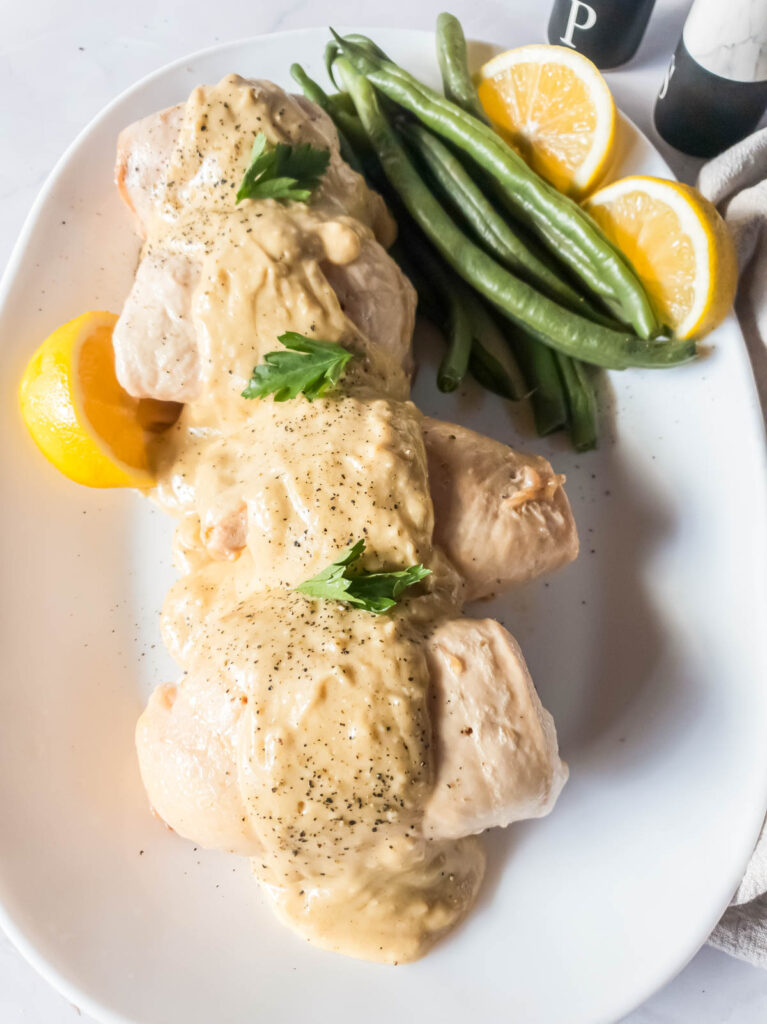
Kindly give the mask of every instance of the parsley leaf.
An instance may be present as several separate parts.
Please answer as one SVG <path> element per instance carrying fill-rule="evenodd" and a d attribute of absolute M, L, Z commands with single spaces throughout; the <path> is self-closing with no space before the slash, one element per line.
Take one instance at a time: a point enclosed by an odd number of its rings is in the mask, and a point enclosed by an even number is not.
<path fill-rule="evenodd" d="M 389 572 L 370 572 L 362 570 L 356 574 L 350 574 L 351 567 L 361 556 L 365 549 L 365 540 L 360 540 L 340 554 L 339 558 L 318 574 L 297 587 L 297 591 L 311 597 L 340 601 L 375 614 L 382 614 L 394 607 L 404 590 L 428 576 L 431 571 L 418 564 L 399 571 Z"/>
<path fill-rule="evenodd" d="M 300 392 L 310 401 L 323 395 L 337 384 L 347 363 L 352 359 L 353 355 L 337 343 L 309 338 L 296 332 L 286 332 L 277 338 L 290 352 L 274 351 L 265 355 L 264 362 L 254 367 L 251 378 L 242 394 L 244 398 L 251 399 L 273 394 L 275 401 L 284 401 L 296 398 Z"/>
<path fill-rule="evenodd" d="M 309 143 L 294 146 L 278 143 L 273 147 L 268 147 L 265 133 L 259 132 L 254 141 L 250 162 L 236 196 L 236 204 L 245 199 L 274 199 L 282 201 L 292 200 L 306 203 L 328 167 L 330 156 L 329 150 L 315 148 Z"/>

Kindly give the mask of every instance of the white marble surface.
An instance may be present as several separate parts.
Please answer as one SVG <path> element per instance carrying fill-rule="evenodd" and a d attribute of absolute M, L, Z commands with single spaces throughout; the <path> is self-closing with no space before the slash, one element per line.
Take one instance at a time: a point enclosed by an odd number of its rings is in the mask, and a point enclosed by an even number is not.
<path fill-rule="evenodd" d="M 221 41 L 272 31 L 330 23 L 430 28 L 446 0 L 323 0 L 220 0 L 206 5 L 185 0 L 133 0 L 128 4 L 113 4 L 98 0 L 3 0 L 0 42 L 0 133 L 3 155 L 0 165 L 0 265 L 5 263 L 35 195 L 58 156 L 81 128 L 118 92 L 166 62 Z M 767 1019 L 767 974 L 706 947 L 674 981 L 626 1020 L 627 1024 L 760 1024 Z M 689 5 L 688 0 L 658 0 L 646 37 L 633 63 L 608 76 L 619 105 L 651 135 L 651 108 Z M 0 933 L 0 1020 L 5 1024 L 78 1024 L 89 1020 L 41 980 Z M 453 0 L 449 8 L 462 18 L 469 36 L 511 44 L 544 40 L 550 2 L 541 0 Z M 693 180 L 698 163 L 658 144 L 680 177 Z"/>

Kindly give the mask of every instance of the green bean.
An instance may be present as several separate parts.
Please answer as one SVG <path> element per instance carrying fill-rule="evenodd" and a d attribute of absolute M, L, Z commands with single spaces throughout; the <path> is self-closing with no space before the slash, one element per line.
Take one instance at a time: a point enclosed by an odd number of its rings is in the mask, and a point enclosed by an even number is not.
<path fill-rule="evenodd" d="M 468 370 L 472 349 L 472 323 L 469 315 L 466 301 L 468 293 L 467 289 L 458 282 L 454 282 L 454 286 L 446 296 L 448 303 L 448 318 L 447 322 L 448 338 L 448 345 L 439 366 L 437 376 L 437 384 L 440 391 L 451 392 L 461 384 Z"/>
<path fill-rule="evenodd" d="M 564 426 L 566 418 L 565 400 L 552 351 L 538 343 L 522 337 L 518 331 L 513 339 L 501 331 L 479 297 L 467 289 L 461 296 L 471 323 L 472 342 L 469 366 L 472 374 L 483 387 L 506 398 L 518 400 L 531 393 L 536 424 L 542 436 Z M 401 233 L 392 253 L 415 285 L 420 299 L 422 286 L 429 300 L 437 300 L 433 307 L 426 310 L 426 315 L 441 329 L 445 328 L 446 310 L 452 297 L 457 294 L 453 275 L 407 213 L 397 210 Z M 520 372 L 515 353 L 518 349 L 525 360 L 526 373 Z"/>
<path fill-rule="evenodd" d="M 349 112 L 340 105 L 336 105 L 331 102 L 329 113 L 339 134 L 346 138 L 356 156 L 360 172 L 379 190 L 385 180 L 365 130 L 355 110 Z"/>
<path fill-rule="evenodd" d="M 373 57 L 388 62 L 392 62 L 390 57 L 369 37 L 359 33 L 351 33 L 344 37 L 352 43 L 359 46 Z"/>
<path fill-rule="evenodd" d="M 345 131 L 341 128 L 331 112 L 330 98 L 318 83 L 309 76 L 300 64 L 294 62 L 290 68 L 290 74 L 301 88 L 305 96 L 329 114 L 334 121 L 338 135 L 340 152 L 343 159 L 358 173 L 362 173 L 362 165 L 353 145 L 349 140 Z"/>
<path fill-rule="evenodd" d="M 368 37 L 358 33 L 350 33 L 344 38 L 374 59 L 379 59 L 385 62 L 392 62 L 387 54 Z M 324 54 L 324 60 L 327 73 L 331 81 L 338 87 L 333 70 L 333 65 L 341 50 L 337 38 L 326 43 Z"/>
<path fill-rule="evenodd" d="M 616 325 L 597 310 L 571 286 L 563 280 L 530 250 L 482 193 L 460 161 L 442 141 L 417 122 L 411 122 L 402 126 L 402 131 L 433 176 L 443 195 L 464 218 L 487 249 L 509 269 L 516 273 L 560 303 L 588 318 L 612 326 Z"/>
<path fill-rule="evenodd" d="M 456 104 L 467 112 L 485 123 L 489 122 L 480 102 L 468 68 L 466 40 L 460 22 L 454 15 L 444 12 L 437 17 L 436 30 L 437 54 L 442 78 L 443 88 L 446 98 Z"/>
<path fill-rule="evenodd" d="M 401 229 L 397 239 L 388 251 L 391 256 L 415 288 L 418 298 L 417 312 L 428 318 L 435 326 L 441 329 L 444 325 L 444 305 L 433 282 L 430 278 L 415 261 L 411 259 L 409 250 L 403 238 Z"/>
<path fill-rule="evenodd" d="M 302 66 L 297 62 L 290 65 L 290 73 L 295 82 L 300 86 L 305 96 L 324 110 L 328 111 L 330 107 L 330 98 L 321 86 L 311 78 Z"/>
<path fill-rule="evenodd" d="M 567 420 L 567 407 L 565 394 L 557 365 L 558 353 L 542 344 L 519 327 L 506 321 L 500 338 L 522 373 L 527 385 L 522 390 L 531 400 L 538 436 L 546 436 L 565 427 Z M 479 377 L 480 383 L 487 387 L 486 377 Z"/>
<path fill-rule="evenodd" d="M 523 376 L 511 349 L 497 324 L 482 301 L 473 291 L 467 295 L 468 312 L 471 318 L 473 339 L 471 357 L 469 366 L 473 375 L 483 387 L 510 400 L 519 401 L 527 395 L 527 389 Z"/>
<path fill-rule="evenodd" d="M 338 131 L 343 133 L 353 148 L 364 168 L 366 164 L 366 158 L 374 155 L 368 137 L 360 120 L 356 115 L 347 113 L 342 110 L 331 110 L 330 114 Z"/>
<path fill-rule="evenodd" d="M 568 413 L 568 427 L 573 445 L 577 451 L 586 451 L 595 448 L 597 444 L 597 413 L 596 398 L 591 380 L 584 366 L 578 361 L 558 353 L 556 357 L 561 378 L 567 401 Z"/>
<path fill-rule="evenodd" d="M 518 215 L 606 304 L 615 315 L 631 324 L 641 338 L 647 340 L 659 334 L 660 325 L 640 281 L 624 257 L 613 248 L 599 228 L 578 205 L 544 181 L 489 127 L 421 83 L 402 68 L 373 56 L 355 44 L 347 42 L 331 29 L 345 56 L 378 90 L 414 115 L 435 132 L 456 145 L 502 184 Z"/>
<path fill-rule="evenodd" d="M 530 390 L 536 429 L 539 436 L 547 436 L 565 427 L 567 420 L 567 409 L 566 400 L 556 361 L 557 353 L 539 342 L 519 328 L 507 337 L 527 380 Z"/>
<path fill-rule="evenodd" d="M 331 82 L 340 90 L 340 87 L 335 77 L 334 66 L 336 60 L 341 52 L 341 48 L 334 38 L 326 44 L 324 52 L 324 62 L 327 75 Z"/>
<path fill-rule="evenodd" d="M 351 98 L 345 93 L 326 95 L 319 85 L 307 76 L 300 65 L 293 64 L 290 72 L 303 88 L 305 84 L 312 92 L 304 90 L 307 97 L 324 108 L 333 121 L 338 133 L 340 142 L 343 137 L 348 144 L 353 160 L 345 158 L 355 170 L 366 175 L 374 169 L 371 160 L 377 162 L 365 130 L 357 115 Z"/>
<path fill-rule="evenodd" d="M 419 175 L 381 109 L 371 84 L 344 58 L 338 58 L 336 65 L 356 105 L 360 118 L 387 177 L 402 199 L 410 214 L 448 264 L 462 277 L 509 318 L 533 333 L 539 340 L 567 354 L 595 364 L 620 369 L 632 366 L 661 367 L 688 361 L 695 356 L 695 343 L 679 341 L 652 342 L 593 323 L 563 308 L 508 272 L 469 239 L 456 225 L 434 197 Z"/>
<path fill-rule="evenodd" d="M 468 368 L 472 349 L 472 318 L 471 311 L 472 293 L 442 260 L 405 211 L 404 216 L 398 209 L 400 199 L 396 198 L 391 205 L 397 212 L 400 239 L 406 254 L 415 256 L 415 261 L 410 261 L 411 265 L 417 267 L 416 280 L 425 278 L 433 292 L 437 293 L 439 300 L 434 309 L 436 316 L 434 320 L 447 334 L 447 347 L 438 369 L 437 382 L 439 389 L 444 392 L 455 390 L 464 378 Z M 441 307 L 442 316 L 436 311 Z"/>
<path fill-rule="evenodd" d="M 356 116 L 356 110 L 350 96 L 345 92 L 338 92 L 328 95 L 328 113 L 341 112 Z"/>

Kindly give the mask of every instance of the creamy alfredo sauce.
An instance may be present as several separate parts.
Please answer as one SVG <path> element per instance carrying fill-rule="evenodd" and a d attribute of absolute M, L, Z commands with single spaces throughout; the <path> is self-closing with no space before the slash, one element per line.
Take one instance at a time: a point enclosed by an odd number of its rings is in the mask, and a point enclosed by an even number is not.
<path fill-rule="evenodd" d="M 177 556 L 183 574 L 166 601 L 163 625 L 168 645 L 185 672 L 181 685 L 159 690 L 152 702 L 187 700 L 199 729 L 209 729 L 202 744 L 210 773 L 208 792 L 180 815 L 165 808 L 162 779 L 149 786 L 158 812 L 183 833 L 205 844 L 251 853 L 254 872 L 283 920 L 314 943 L 352 955 L 391 963 L 416 958 L 461 917 L 476 896 L 484 866 L 477 840 L 427 841 L 420 832 L 423 809 L 434 775 L 423 639 L 439 619 L 458 614 L 456 578 L 432 546 L 433 519 L 419 413 L 406 399 L 409 384 L 399 362 L 373 344 L 346 318 L 321 268 L 354 260 L 365 237 L 390 238 L 390 227 L 379 199 L 341 161 L 334 145 L 329 170 L 309 205 L 247 201 L 234 205 L 255 133 L 263 130 L 270 141 L 328 143 L 309 118 L 310 108 L 230 76 L 216 86 L 196 88 L 186 105 L 179 141 L 147 229 L 146 252 L 195 254 L 202 266 L 191 313 L 202 342 L 200 392 L 158 444 L 159 502 L 178 519 Z M 355 353 L 336 396 L 311 403 L 302 398 L 284 403 L 240 397 L 252 370 L 286 330 L 342 343 Z M 362 536 L 366 539 L 365 568 L 397 569 L 421 561 L 434 572 L 389 615 L 375 616 L 334 602 L 310 600 L 292 590 Z M 152 703 L 136 734 L 144 779 L 156 772 L 158 740 L 148 721 Z M 180 758 L 195 741 L 179 737 Z"/>

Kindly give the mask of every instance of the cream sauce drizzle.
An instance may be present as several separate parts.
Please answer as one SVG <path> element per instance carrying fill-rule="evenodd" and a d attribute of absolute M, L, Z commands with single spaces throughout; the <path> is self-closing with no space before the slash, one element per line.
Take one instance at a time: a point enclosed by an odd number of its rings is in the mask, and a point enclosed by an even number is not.
<path fill-rule="evenodd" d="M 307 141 L 328 146 L 303 105 L 230 76 L 216 86 L 196 88 L 186 105 L 179 143 L 156 199 L 157 213 L 147 231 L 148 249 L 195 254 L 202 259 L 202 275 L 193 300 L 193 316 L 202 345 L 202 392 L 158 443 L 159 503 L 178 519 L 176 549 L 183 574 L 167 598 L 163 619 L 164 637 L 186 674 L 183 683 L 156 694 L 138 728 L 141 771 L 158 812 L 175 828 L 200 842 L 253 852 L 253 870 L 283 920 L 315 944 L 355 956 L 391 962 L 416 959 L 464 914 L 476 895 L 485 863 L 476 840 L 432 842 L 421 835 L 422 810 L 434 777 L 423 638 L 437 619 L 457 613 L 455 576 L 432 547 L 433 518 L 419 413 L 406 399 L 409 381 L 400 366 L 349 322 L 322 272 L 323 260 L 341 264 L 355 259 L 362 239 L 390 230 L 379 201 L 340 160 L 335 147 L 328 173 L 310 205 L 246 201 L 235 208 L 234 199 L 255 134 L 262 129 L 271 141 Z M 286 329 L 342 343 L 357 353 L 343 381 L 343 394 L 316 401 L 248 401 L 239 396 L 251 372 Z M 366 568 L 398 568 L 421 561 L 435 572 L 389 616 L 374 616 L 333 602 L 311 601 L 291 589 L 333 560 L 342 548 L 364 536 Z M 157 768 L 161 742 L 178 743 L 178 757 L 209 757 L 208 795 L 180 807 Z M 151 716 L 183 699 L 214 736 L 203 741 L 158 736 Z"/>

